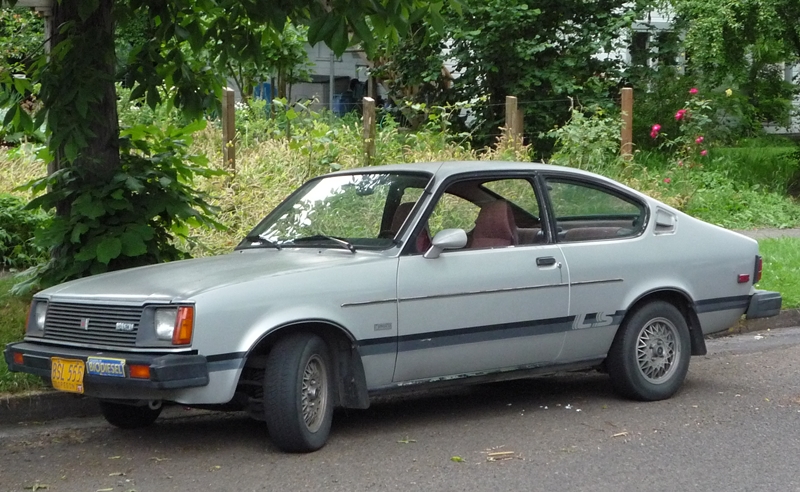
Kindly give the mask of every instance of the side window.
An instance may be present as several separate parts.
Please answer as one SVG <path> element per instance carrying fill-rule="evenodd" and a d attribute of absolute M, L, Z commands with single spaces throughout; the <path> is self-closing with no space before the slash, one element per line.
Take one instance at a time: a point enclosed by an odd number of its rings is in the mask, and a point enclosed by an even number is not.
<path fill-rule="evenodd" d="M 432 237 L 441 230 L 451 228 L 459 228 L 467 231 L 469 249 L 494 248 L 540 243 L 546 241 L 541 224 L 539 203 L 532 182 L 523 178 L 514 178 L 492 179 L 483 178 L 456 182 L 447 189 L 435 206 L 428 220 L 428 233 Z"/>
<path fill-rule="evenodd" d="M 466 200 L 451 194 L 445 193 L 436 205 L 428 220 L 428 224 L 430 236 L 432 237 L 441 230 L 451 228 L 459 228 L 469 231 L 474 227 L 480 208 L 476 205 Z"/>
<path fill-rule="evenodd" d="M 547 181 L 550 199 L 555 217 L 559 242 L 570 242 L 622 238 L 638 235 L 644 227 L 645 207 L 636 200 L 617 194 L 612 191 L 592 186 L 586 183 L 548 179 Z"/>
<path fill-rule="evenodd" d="M 539 225 L 539 219 L 540 215 L 539 206 L 532 184 L 528 181 L 523 179 L 504 179 L 482 183 L 484 187 L 495 193 L 528 214 L 515 214 L 516 222 L 518 227 L 531 227 Z"/>

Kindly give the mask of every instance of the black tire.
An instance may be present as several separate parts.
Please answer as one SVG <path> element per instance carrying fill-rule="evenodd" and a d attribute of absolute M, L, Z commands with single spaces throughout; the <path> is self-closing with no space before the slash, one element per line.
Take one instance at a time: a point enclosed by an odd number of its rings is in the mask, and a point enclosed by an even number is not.
<path fill-rule="evenodd" d="M 136 429 L 146 427 L 152 424 L 159 416 L 162 410 L 161 406 L 155 409 L 150 408 L 149 405 L 137 406 L 105 401 L 100 401 L 99 403 L 102 414 L 107 422 L 119 428 L 126 429 Z"/>
<path fill-rule="evenodd" d="M 617 333 L 608 355 L 606 365 L 614 389 L 621 395 L 632 399 L 644 401 L 654 401 L 669 398 L 680 389 L 688 370 L 691 348 L 688 325 L 680 310 L 670 303 L 663 301 L 653 301 L 641 306 L 627 316 Z"/>
<path fill-rule="evenodd" d="M 332 386 L 332 365 L 327 345 L 319 336 L 308 333 L 295 333 L 280 339 L 272 349 L 266 364 L 264 382 L 264 407 L 266 424 L 273 443 L 284 452 L 309 452 L 317 450 L 324 446 L 327 441 L 330 431 L 334 404 Z"/>

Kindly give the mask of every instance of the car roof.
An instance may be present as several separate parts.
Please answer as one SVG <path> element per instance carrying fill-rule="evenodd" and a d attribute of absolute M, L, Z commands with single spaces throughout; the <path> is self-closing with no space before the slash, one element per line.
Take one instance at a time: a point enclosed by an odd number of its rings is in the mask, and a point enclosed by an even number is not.
<path fill-rule="evenodd" d="M 536 162 L 521 162 L 478 160 L 476 161 L 450 161 L 392 164 L 343 170 L 332 173 L 330 175 L 376 172 L 422 172 L 434 175 L 440 180 L 455 175 L 477 172 L 494 171 L 528 171 L 561 172 L 568 173 L 575 176 L 582 176 L 610 183 L 630 189 L 622 184 L 601 175 L 578 169 Z"/>

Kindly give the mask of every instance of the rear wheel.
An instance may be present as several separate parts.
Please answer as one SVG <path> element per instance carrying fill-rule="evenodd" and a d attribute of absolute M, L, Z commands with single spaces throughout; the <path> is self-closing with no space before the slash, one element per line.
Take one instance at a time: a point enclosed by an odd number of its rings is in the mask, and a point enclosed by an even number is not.
<path fill-rule="evenodd" d="M 264 385 L 264 407 L 266 424 L 274 444 L 284 451 L 295 452 L 310 452 L 321 448 L 326 442 L 331 428 L 333 408 L 332 379 L 332 370 L 328 347 L 319 336 L 308 333 L 297 333 L 285 337 L 278 341 L 269 354 L 265 370 Z"/>
<path fill-rule="evenodd" d="M 671 397 L 681 386 L 688 370 L 691 349 L 688 326 L 682 313 L 673 305 L 664 301 L 654 301 L 637 308 L 624 322 L 617 334 L 608 355 L 607 366 L 613 387 L 619 393 L 629 398 L 646 401 L 662 400 Z"/>
<path fill-rule="evenodd" d="M 109 423 L 119 428 L 126 429 L 134 429 L 146 427 L 152 424 L 159 416 L 162 410 L 160 405 L 156 408 L 152 408 L 148 405 L 137 406 L 101 400 L 99 403 L 102 414 Z"/>

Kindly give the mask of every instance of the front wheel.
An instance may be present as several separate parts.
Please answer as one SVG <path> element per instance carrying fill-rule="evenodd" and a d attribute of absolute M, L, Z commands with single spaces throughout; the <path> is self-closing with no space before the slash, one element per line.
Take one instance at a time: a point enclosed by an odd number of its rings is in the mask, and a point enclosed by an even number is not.
<path fill-rule="evenodd" d="M 688 370 L 691 349 L 688 326 L 684 317 L 678 308 L 671 304 L 663 301 L 654 301 L 637 308 L 622 324 L 610 349 L 607 360 L 607 367 L 614 389 L 622 395 L 636 400 L 651 401 L 666 399 L 675 394 L 681 386 Z"/>
<path fill-rule="evenodd" d="M 160 405 L 153 409 L 148 405 L 137 406 L 100 400 L 99 403 L 102 415 L 111 424 L 119 428 L 126 429 L 136 429 L 146 427 L 152 424 L 159 416 L 162 410 Z"/>
<path fill-rule="evenodd" d="M 284 337 L 277 342 L 269 354 L 265 370 L 264 385 L 264 408 L 267 427 L 274 444 L 282 450 L 290 452 L 308 452 L 317 450 L 324 446 L 328 438 L 331 426 L 333 409 L 332 376 L 332 367 L 327 345 L 319 336 L 308 333 L 298 333 Z"/>

